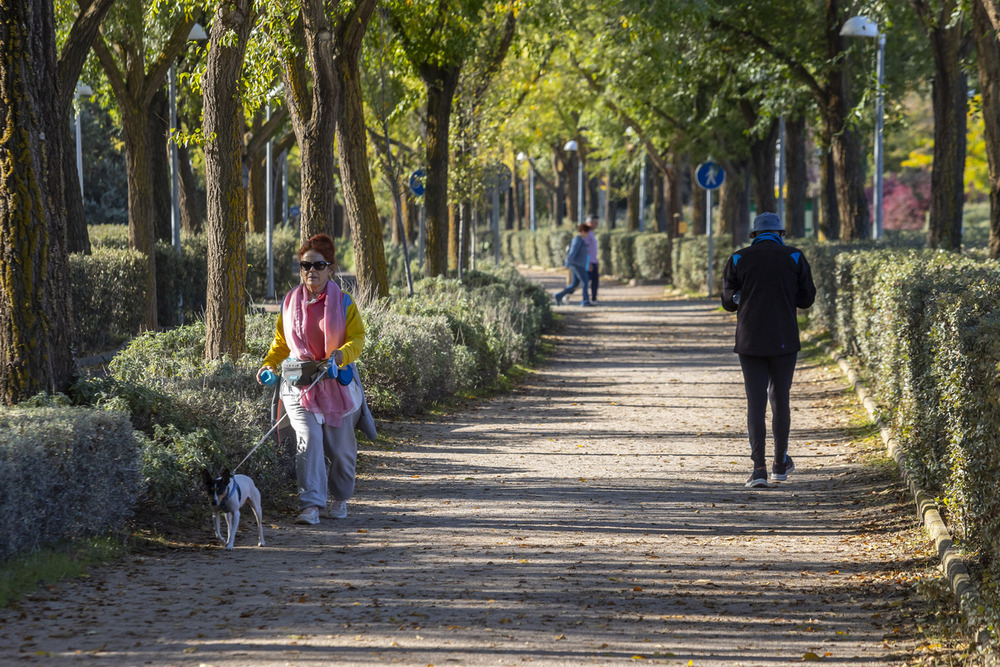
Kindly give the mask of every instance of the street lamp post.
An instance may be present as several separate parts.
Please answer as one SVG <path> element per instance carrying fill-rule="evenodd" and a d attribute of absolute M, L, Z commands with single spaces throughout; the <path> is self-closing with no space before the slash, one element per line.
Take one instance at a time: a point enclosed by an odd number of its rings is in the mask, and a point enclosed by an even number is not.
<path fill-rule="evenodd" d="M 570 152 L 577 152 L 578 168 L 578 224 L 583 224 L 584 220 L 584 210 L 583 170 L 582 159 L 579 150 L 578 143 L 574 140 L 569 140 L 564 146 L 564 150 Z"/>
<path fill-rule="evenodd" d="M 528 155 L 523 152 L 519 152 L 517 156 L 517 161 L 527 161 L 529 168 L 529 190 L 528 194 L 529 222 L 530 230 L 535 232 L 536 228 L 535 205 L 534 162 Z"/>
<path fill-rule="evenodd" d="M 82 136 L 81 117 L 79 111 L 75 115 L 76 157 L 79 183 L 82 200 L 84 189 L 83 190 L 82 162 Z M 77 83 L 75 94 L 77 98 L 93 96 L 93 89 L 87 84 Z"/>
<path fill-rule="evenodd" d="M 854 16 L 846 21 L 840 32 L 841 36 L 875 38 L 878 44 L 876 68 L 877 77 L 876 120 L 874 155 L 874 187 L 873 202 L 875 210 L 872 226 L 872 236 L 876 239 L 881 238 L 883 234 L 883 170 L 882 166 L 883 158 L 883 94 L 885 35 L 879 31 L 878 24 L 865 16 Z"/>

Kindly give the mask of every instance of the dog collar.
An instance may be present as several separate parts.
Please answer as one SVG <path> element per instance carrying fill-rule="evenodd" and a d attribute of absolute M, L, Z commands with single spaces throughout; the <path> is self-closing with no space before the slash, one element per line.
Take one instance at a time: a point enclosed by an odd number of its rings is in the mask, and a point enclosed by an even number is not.
<path fill-rule="evenodd" d="M 238 502 L 241 502 L 242 496 L 240 488 L 235 480 L 233 480 L 233 486 L 226 495 L 219 503 L 220 507 L 235 493 L 237 494 L 237 498 Z"/>

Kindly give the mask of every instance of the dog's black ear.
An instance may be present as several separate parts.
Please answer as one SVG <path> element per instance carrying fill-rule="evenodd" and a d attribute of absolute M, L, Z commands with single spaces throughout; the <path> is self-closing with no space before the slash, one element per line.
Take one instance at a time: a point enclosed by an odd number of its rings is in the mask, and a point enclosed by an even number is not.
<path fill-rule="evenodd" d="M 228 484 L 228 483 L 231 478 L 231 474 L 229 470 L 230 469 L 225 469 L 222 474 L 222 479 L 224 483 Z"/>
<path fill-rule="evenodd" d="M 206 486 L 211 487 L 214 481 L 212 476 L 208 469 L 203 469 L 202 472 L 203 480 Z"/>

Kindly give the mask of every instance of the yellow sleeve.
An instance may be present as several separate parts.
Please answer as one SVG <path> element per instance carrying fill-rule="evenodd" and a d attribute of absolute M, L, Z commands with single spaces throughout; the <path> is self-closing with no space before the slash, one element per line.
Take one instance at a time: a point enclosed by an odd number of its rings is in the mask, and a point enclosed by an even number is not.
<path fill-rule="evenodd" d="M 275 336 L 268 353 L 262 363 L 262 366 L 270 366 L 276 369 L 280 367 L 281 362 L 287 358 L 290 354 L 290 350 L 284 337 L 283 330 L 282 314 L 279 311 L 276 327 L 276 331 Z"/>
<path fill-rule="evenodd" d="M 355 304 L 351 298 L 351 302 L 347 309 L 345 319 L 345 343 L 338 349 L 342 352 L 344 359 L 344 366 L 351 364 L 359 358 L 364 344 L 365 336 L 365 331 L 361 317 Z"/>

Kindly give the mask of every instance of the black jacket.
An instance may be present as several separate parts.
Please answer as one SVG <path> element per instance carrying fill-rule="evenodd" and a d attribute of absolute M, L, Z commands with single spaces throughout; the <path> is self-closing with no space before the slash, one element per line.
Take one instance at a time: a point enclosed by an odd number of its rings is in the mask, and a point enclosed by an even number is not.
<path fill-rule="evenodd" d="M 776 356 L 799 351 L 800 347 L 796 308 L 807 308 L 813 304 L 816 292 L 808 262 L 802 252 L 796 248 L 784 245 L 777 234 L 762 234 L 757 236 L 752 244 L 733 253 L 723 271 L 722 305 L 728 311 L 737 311 L 737 326 L 734 353 L 753 356 Z"/>

